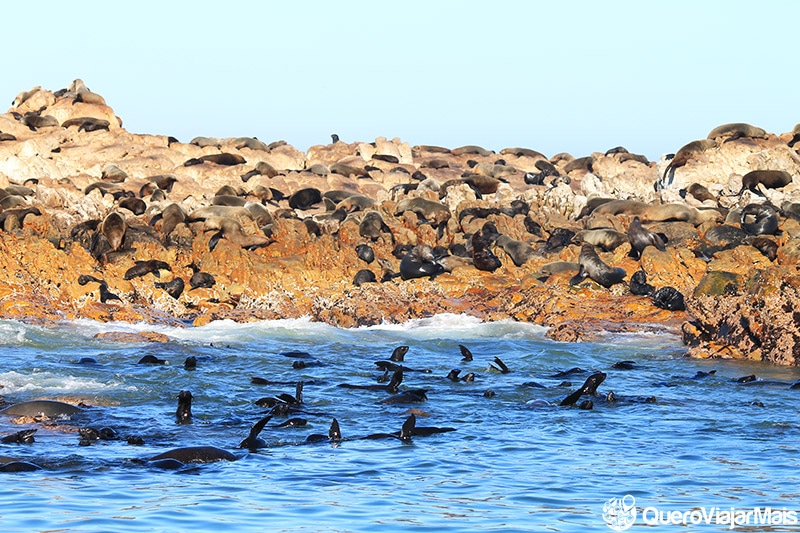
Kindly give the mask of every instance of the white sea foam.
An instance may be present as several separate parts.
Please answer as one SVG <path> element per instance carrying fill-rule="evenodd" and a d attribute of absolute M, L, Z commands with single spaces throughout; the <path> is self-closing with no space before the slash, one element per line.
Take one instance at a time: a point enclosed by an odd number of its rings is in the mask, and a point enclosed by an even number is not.
<path fill-rule="evenodd" d="M 0 373 L 0 384 L 4 395 L 26 392 L 31 393 L 58 393 L 62 394 L 89 391 L 96 393 L 97 391 L 118 389 L 123 383 L 115 380 L 105 382 L 94 379 L 47 372 L 20 373 L 13 371 Z"/>

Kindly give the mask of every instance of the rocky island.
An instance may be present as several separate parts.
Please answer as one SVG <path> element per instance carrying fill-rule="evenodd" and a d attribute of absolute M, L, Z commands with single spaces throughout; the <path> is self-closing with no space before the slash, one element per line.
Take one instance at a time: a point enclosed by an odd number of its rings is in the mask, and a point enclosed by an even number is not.
<path fill-rule="evenodd" d="M 607 331 L 666 331 L 681 334 L 691 356 L 747 358 L 794 366 L 800 363 L 800 159 L 796 149 L 800 128 L 777 135 L 748 124 L 725 124 L 654 162 L 620 147 L 579 157 L 564 153 L 547 156 L 529 147 L 509 147 L 496 152 L 480 147 L 413 146 L 399 139 L 378 138 L 371 142 L 343 142 L 333 135 L 330 143 L 300 151 L 280 140 L 198 137 L 185 143 L 168 135 L 129 133 L 103 98 L 79 80 L 56 92 L 38 87 L 20 93 L 0 122 L 0 318 L 42 322 L 86 319 L 201 325 L 220 318 L 242 321 L 304 317 L 344 327 L 403 321 L 440 313 L 465 313 L 486 320 L 511 319 L 546 325 L 553 340 L 580 341 Z"/>

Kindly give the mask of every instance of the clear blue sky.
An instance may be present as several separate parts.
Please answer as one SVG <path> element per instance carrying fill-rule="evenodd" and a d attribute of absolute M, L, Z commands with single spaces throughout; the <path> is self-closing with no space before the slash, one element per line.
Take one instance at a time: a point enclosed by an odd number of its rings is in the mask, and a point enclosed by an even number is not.
<path fill-rule="evenodd" d="M 622 145 L 653 160 L 727 122 L 748 122 L 775 133 L 789 131 L 800 121 L 797 23 L 800 19 L 800 2 L 676 1 L 663 2 L 563 1 L 532 2 L 340 1 L 94 2 L 39 1 L 31 7 L 4 5 L 3 53 L 0 97 L 9 105 L 17 93 L 37 85 L 56 91 L 79 77 L 112 106 L 130 132 L 172 135 L 185 142 L 196 136 L 255 136 L 266 142 L 283 139 L 301 150 L 330 142 L 329 134 L 337 132 L 344 141 L 372 141 L 376 136 L 397 137 L 412 144 L 434 144 L 451 147 L 474 143 L 496 151 L 512 145 L 533 148 L 549 156 L 564 151 L 580 156 Z"/>

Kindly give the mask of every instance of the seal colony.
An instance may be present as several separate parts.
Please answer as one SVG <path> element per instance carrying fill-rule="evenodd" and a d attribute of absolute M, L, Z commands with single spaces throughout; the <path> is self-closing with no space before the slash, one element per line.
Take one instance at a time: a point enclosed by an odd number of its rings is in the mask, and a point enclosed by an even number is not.
<path fill-rule="evenodd" d="M 178 319 L 198 325 L 225 318 L 241 321 L 307 316 L 343 327 L 406 320 L 435 313 L 467 313 L 485 320 L 509 318 L 551 326 L 548 335 L 557 340 L 582 340 L 605 330 L 667 329 L 682 334 L 693 355 L 751 357 L 787 364 L 800 364 L 800 332 L 790 312 L 800 300 L 796 270 L 800 254 L 800 165 L 794 129 L 778 135 L 744 123 L 726 124 L 654 162 L 620 147 L 587 155 L 555 154 L 549 158 L 532 148 L 410 146 L 398 139 L 320 144 L 302 152 L 281 140 L 267 142 L 251 137 L 198 137 L 186 143 L 167 135 L 129 134 L 102 96 L 79 80 L 55 92 L 39 87 L 20 93 L 0 121 L 0 202 L 3 232 L 0 236 L 0 317 L 43 321 L 81 318 L 157 322 Z"/>

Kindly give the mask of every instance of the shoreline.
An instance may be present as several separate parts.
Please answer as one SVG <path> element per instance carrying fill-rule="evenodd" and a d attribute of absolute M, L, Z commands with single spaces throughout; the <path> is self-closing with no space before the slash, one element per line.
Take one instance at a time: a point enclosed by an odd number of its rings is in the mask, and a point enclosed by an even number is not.
<path fill-rule="evenodd" d="M 562 341 L 590 340 L 595 332 L 656 328 L 681 335 L 692 357 L 747 357 L 790 365 L 800 364 L 800 334 L 794 310 L 799 298 L 800 223 L 792 208 L 800 199 L 800 159 L 794 149 L 794 133 L 732 132 L 703 142 L 703 149 L 654 162 L 620 148 L 579 158 L 560 153 L 549 157 L 527 148 L 509 148 L 496 153 L 477 147 L 412 146 L 398 139 L 313 146 L 305 153 L 277 140 L 268 144 L 252 138 L 198 138 L 187 144 L 163 135 L 130 134 L 110 107 L 91 97 L 76 103 L 76 93 L 87 89 L 76 82 L 63 92 L 33 91 L 0 117 L 0 149 L 0 185 L 4 189 L 0 249 L 0 317 L 29 321 L 88 319 L 153 323 L 177 321 L 201 325 L 219 319 L 246 321 L 307 316 L 341 328 L 407 320 L 443 313 L 465 313 L 488 322 L 505 318 L 549 326 L 548 337 Z M 772 243 L 773 258 L 764 253 L 731 213 L 766 200 L 776 206 L 777 230 L 761 236 Z M 604 266 L 625 271 L 623 281 L 604 287 L 591 278 L 574 279 L 587 242 Z M 649 245 L 634 259 L 627 233 L 634 216 L 642 216 L 645 227 L 667 240 L 664 250 Z M 741 179 L 750 169 L 784 169 L 791 178 L 783 187 L 744 190 Z M 687 311 L 656 299 L 652 292 L 668 287 L 681 295 Z M 638 271 L 646 272 L 650 295 L 633 296 L 629 282 Z M 214 285 L 192 288 L 193 267 L 214 278 Z M 602 198 L 628 200 L 621 210 L 596 207 Z M 690 184 L 700 184 L 712 197 L 703 199 L 685 193 Z M 366 244 L 375 259 L 368 262 L 355 251 Z M 416 261 L 410 269 L 407 257 L 414 250 Z M 357 274 L 368 281 L 356 287 Z M 178 216 L 166 208 L 179 206 Z M 123 220 L 115 229 L 115 214 Z"/>

